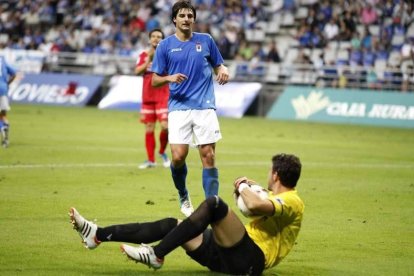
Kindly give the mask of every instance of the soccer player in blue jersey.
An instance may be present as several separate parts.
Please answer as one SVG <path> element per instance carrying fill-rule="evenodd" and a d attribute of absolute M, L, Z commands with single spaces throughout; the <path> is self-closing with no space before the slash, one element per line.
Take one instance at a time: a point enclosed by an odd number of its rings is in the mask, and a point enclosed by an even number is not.
<path fill-rule="evenodd" d="M 7 113 L 10 109 L 10 106 L 8 96 L 9 85 L 16 77 L 16 70 L 5 61 L 4 57 L 0 56 L 0 130 L 2 138 L 2 146 L 6 148 L 9 144 L 9 128 L 10 126 L 7 117 Z"/>
<path fill-rule="evenodd" d="M 228 67 L 224 66 L 224 61 L 213 39 L 209 34 L 193 32 L 193 27 L 196 17 L 196 10 L 189 1 L 179 1 L 173 5 L 171 18 L 176 28 L 176 32 L 159 43 L 154 56 L 152 68 L 153 74 L 152 85 L 157 87 L 169 83 L 170 93 L 168 107 L 168 118 L 169 140 L 172 156 L 171 169 L 173 181 L 178 191 L 181 211 L 184 215 L 188 216 L 193 212 L 193 208 L 186 185 L 187 168 L 186 160 L 189 150 L 189 145 L 194 143 L 198 148 L 203 168 L 202 175 L 202 180 L 205 197 L 217 195 L 219 186 L 218 171 L 215 165 L 215 146 L 217 141 L 222 138 L 218 120 L 215 110 L 215 97 L 213 85 L 213 70 L 216 75 L 216 81 L 221 85 L 227 84 L 229 77 Z"/>

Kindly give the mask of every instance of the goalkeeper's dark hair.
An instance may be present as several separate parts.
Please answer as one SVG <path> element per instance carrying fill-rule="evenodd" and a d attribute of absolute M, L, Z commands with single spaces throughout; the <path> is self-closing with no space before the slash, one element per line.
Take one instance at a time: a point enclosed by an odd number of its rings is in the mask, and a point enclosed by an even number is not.
<path fill-rule="evenodd" d="M 191 4 L 191 1 L 185 0 L 180 0 L 182 1 L 178 1 L 173 5 L 172 9 L 171 20 L 174 24 L 175 26 L 174 17 L 175 19 L 178 13 L 181 9 L 191 9 L 194 16 L 194 20 L 196 20 L 196 11 L 195 7 Z"/>
<path fill-rule="evenodd" d="M 272 157 L 272 173 L 277 172 L 277 174 L 280 179 L 281 183 L 285 186 L 291 188 L 295 187 L 300 177 L 301 171 L 301 163 L 298 157 L 294 155 L 290 154 L 286 154 L 282 153 L 283 154 L 278 154 Z"/>

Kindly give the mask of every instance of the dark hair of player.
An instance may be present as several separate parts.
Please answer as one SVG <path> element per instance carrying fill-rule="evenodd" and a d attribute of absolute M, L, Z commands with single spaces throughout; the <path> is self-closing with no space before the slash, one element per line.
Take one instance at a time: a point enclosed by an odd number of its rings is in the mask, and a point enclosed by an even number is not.
<path fill-rule="evenodd" d="M 172 10 L 171 19 L 175 26 L 174 18 L 175 19 L 178 13 L 181 9 L 191 9 L 194 16 L 194 21 L 196 18 L 196 11 L 195 7 L 191 4 L 191 2 L 187 0 L 182 0 L 184 1 L 179 1 L 174 4 L 172 8 Z"/>
<path fill-rule="evenodd" d="M 301 172 L 301 163 L 298 157 L 294 155 L 288 154 L 278 154 L 272 157 L 272 172 L 277 172 L 278 177 L 279 177 L 282 184 L 287 187 L 291 188 L 295 187 L 299 179 Z"/>
<path fill-rule="evenodd" d="M 162 39 L 164 39 L 164 34 L 162 30 L 158 28 L 154 28 L 156 29 L 152 29 L 149 33 L 148 37 L 150 38 L 152 34 L 152 33 L 156 32 L 160 32 L 162 35 Z"/>

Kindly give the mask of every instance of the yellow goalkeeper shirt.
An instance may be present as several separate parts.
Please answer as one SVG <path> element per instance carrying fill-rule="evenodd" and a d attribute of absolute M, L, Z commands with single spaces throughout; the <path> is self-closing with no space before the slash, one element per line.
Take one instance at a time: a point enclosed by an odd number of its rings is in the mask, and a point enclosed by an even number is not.
<path fill-rule="evenodd" d="M 269 268 L 278 264 L 289 252 L 293 246 L 300 230 L 304 209 L 304 204 L 296 190 L 286 192 L 275 195 L 271 192 L 269 192 L 268 198 L 273 203 L 275 210 L 274 216 L 268 217 L 262 217 L 250 222 L 245 226 L 248 234 L 256 244 L 260 247 L 264 254 L 265 258 L 265 268 Z"/>

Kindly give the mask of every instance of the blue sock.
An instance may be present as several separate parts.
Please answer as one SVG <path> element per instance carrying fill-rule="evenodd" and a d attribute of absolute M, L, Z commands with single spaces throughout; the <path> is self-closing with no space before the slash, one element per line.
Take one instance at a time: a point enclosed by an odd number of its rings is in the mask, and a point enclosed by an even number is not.
<path fill-rule="evenodd" d="M 0 129 L 4 127 L 5 125 L 4 121 L 0 120 Z"/>
<path fill-rule="evenodd" d="M 188 192 L 186 188 L 186 184 L 187 168 L 186 164 L 179 168 L 174 168 L 172 164 L 171 165 L 170 167 L 172 176 L 175 186 L 178 191 L 181 198 L 184 197 L 188 196 Z"/>
<path fill-rule="evenodd" d="M 218 177 L 218 172 L 217 168 L 204 168 L 202 173 L 202 177 L 203 187 L 205 193 L 205 197 L 207 198 L 211 196 L 218 195 L 219 184 Z"/>

